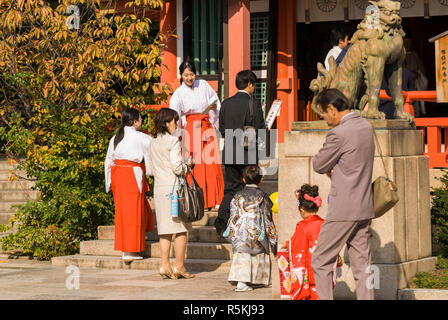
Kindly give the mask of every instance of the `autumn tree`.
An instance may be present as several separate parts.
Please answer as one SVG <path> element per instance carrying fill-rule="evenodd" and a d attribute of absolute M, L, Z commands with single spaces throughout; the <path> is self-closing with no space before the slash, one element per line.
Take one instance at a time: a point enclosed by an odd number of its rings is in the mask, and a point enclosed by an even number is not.
<path fill-rule="evenodd" d="M 113 200 L 111 194 L 106 194 L 104 184 L 104 160 L 109 140 L 119 126 L 121 110 L 126 107 L 134 107 L 144 110 L 145 106 L 163 101 L 169 93 L 169 88 L 158 86 L 161 69 L 160 51 L 167 36 L 159 33 L 157 24 L 145 17 L 147 10 L 159 9 L 163 4 L 163 0 L 139 0 L 131 1 L 125 5 L 134 10 L 134 14 L 116 15 L 110 2 L 95 0 L 65 0 L 55 1 L 33 0 L 0 0 L 0 137 L 3 141 L 3 151 L 20 164 L 40 192 L 40 199 L 20 207 L 11 222 L 17 229 L 15 233 L 2 239 L 4 250 L 20 250 L 24 253 L 47 258 L 53 255 L 72 253 L 80 240 L 96 238 L 98 225 L 113 223 Z M 55 250 L 62 242 L 67 244 L 62 251 Z M 57 242 L 47 249 L 49 238 Z M 149 117 L 145 117 L 147 128 L 150 122 Z"/>

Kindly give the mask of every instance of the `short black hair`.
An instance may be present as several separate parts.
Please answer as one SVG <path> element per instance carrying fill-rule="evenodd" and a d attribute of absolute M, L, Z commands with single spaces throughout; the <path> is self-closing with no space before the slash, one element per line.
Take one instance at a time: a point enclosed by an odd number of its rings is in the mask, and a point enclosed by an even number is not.
<path fill-rule="evenodd" d="M 321 92 L 317 97 L 316 101 L 316 105 L 322 109 L 322 111 L 326 111 L 330 104 L 334 106 L 338 111 L 349 110 L 350 106 L 349 101 L 343 93 L 337 89 L 332 88 L 330 89 L 326 89 Z"/>
<path fill-rule="evenodd" d="M 244 70 L 239 72 L 238 72 L 235 83 L 238 90 L 243 90 L 247 87 L 249 83 L 252 83 L 254 86 L 257 82 L 257 78 L 255 74 L 250 70 Z"/>
<path fill-rule="evenodd" d="M 256 165 L 247 165 L 243 170 L 242 175 L 244 179 L 246 184 L 254 184 L 258 185 L 261 181 L 263 176 L 262 176 L 260 168 Z"/>
<path fill-rule="evenodd" d="M 339 44 L 339 40 L 340 40 L 344 41 L 346 36 L 348 36 L 347 32 L 341 27 L 335 27 L 337 28 L 333 28 L 330 33 L 330 41 L 332 46 L 336 46 Z"/>

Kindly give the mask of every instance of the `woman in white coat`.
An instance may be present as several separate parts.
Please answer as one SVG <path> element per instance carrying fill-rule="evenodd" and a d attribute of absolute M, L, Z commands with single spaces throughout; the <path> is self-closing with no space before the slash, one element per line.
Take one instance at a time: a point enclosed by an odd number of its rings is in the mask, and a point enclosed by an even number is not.
<path fill-rule="evenodd" d="M 187 164 L 182 163 L 181 148 L 180 143 L 177 137 L 172 135 L 176 130 L 179 117 L 177 112 L 168 108 L 162 108 L 156 115 L 154 120 L 155 128 L 154 138 L 151 143 L 149 149 L 149 159 L 151 170 L 154 176 L 154 195 L 157 229 L 160 239 L 161 261 L 160 274 L 162 278 L 190 278 L 195 277 L 186 271 L 184 263 L 187 239 L 187 231 L 191 231 L 191 223 L 182 222 L 179 218 L 170 216 L 170 195 L 173 189 L 173 184 L 176 182 L 175 191 L 177 187 L 176 176 L 186 173 L 187 165 L 191 167 L 193 163 L 191 158 Z M 174 248 L 176 259 L 176 264 L 172 270 L 169 260 L 169 254 L 171 245 L 171 241 L 173 234 L 175 235 Z"/>

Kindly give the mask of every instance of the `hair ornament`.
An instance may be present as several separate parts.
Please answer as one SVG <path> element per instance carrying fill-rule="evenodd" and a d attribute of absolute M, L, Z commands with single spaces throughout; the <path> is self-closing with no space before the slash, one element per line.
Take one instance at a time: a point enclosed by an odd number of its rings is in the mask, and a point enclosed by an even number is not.
<path fill-rule="evenodd" d="M 321 207 L 322 203 L 322 200 L 320 196 L 314 197 L 309 196 L 308 194 L 304 194 L 304 199 L 311 201 L 318 207 Z"/>

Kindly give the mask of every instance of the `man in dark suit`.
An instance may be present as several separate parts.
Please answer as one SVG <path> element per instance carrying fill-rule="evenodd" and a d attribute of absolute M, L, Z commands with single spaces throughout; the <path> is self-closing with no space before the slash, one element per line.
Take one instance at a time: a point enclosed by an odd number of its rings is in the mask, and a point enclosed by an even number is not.
<path fill-rule="evenodd" d="M 253 126 L 256 130 L 265 128 L 265 124 L 261 104 L 253 95 L 257 79 L 255 74 L 249 70 L 243 70 L 238 73 L 236 77 L 236 86 L 239 91 L 233 96 L 227 99 L 222 102 L 219 117 L 219 130 L 225 141 L 222 157 L 221 158 L 224 165 L 224 196 L 218 211 L 218 217 L 215 223 L 216 230 L 218 234 L 222 234 L 226 227 L 230 214 L 230 203 L 236 192 L 242 189 L 244 185 L 242 178 L 242 171 L 245 166 L 249 164 L 258 164 L 258 159 L 257 146 L 245 148 L 241 145 L 241 137 L 244 126 Z M 253 113 L 250 112 L 250 99 L 252 104 Z"/>
<path fill-rule="evenodd" d="M 416 89 L 415 82 L 416 78 L 415 74 L 411 72 L 403 66 L 402 71 L 402 91 L 415 91 Z M 380 100 L 379 111 L 385 113 L 387 119 L 395 119 L 395 107 L 393 101 L 389 100 Z M 385 89 L 387 94 L 391 96 L 388 83 L 385 77 L 383 77 L 382 86 L 381 84 L 381 89 Z M 415 102 L 412 104 L 415 105 Z"/>
<path fill-rule="evenodd" d="M 331 186 L 328 198 L 328 209 L 325 222 L 322 226 L 312 259 L 312 266 L 316 283 L 317 294 L 320 300 L 333 300 L 333 278 L 332 269 L 342 248 L 346 243 L 350 261 L 350 265 L 356 284 L 356 295 L 359 300 L 370 300 L 374 298 L 373 287 L 368 284 L 371 260 L 369 242 L 371 221 L 374 217 L 372 182 L 372 176 L 375 146 L 373 136 L 373 129 L 369 122 L 350 110 L 347 98 L 338 89 L 328 89 L 319 94 L 317 98 L 317 103 L 327 123 L 332 129 L 328 131 L 325 142 L 321 150 L 313 158 L 313 168 L 315 172 L 328 175 L 331 180 Z"/>

